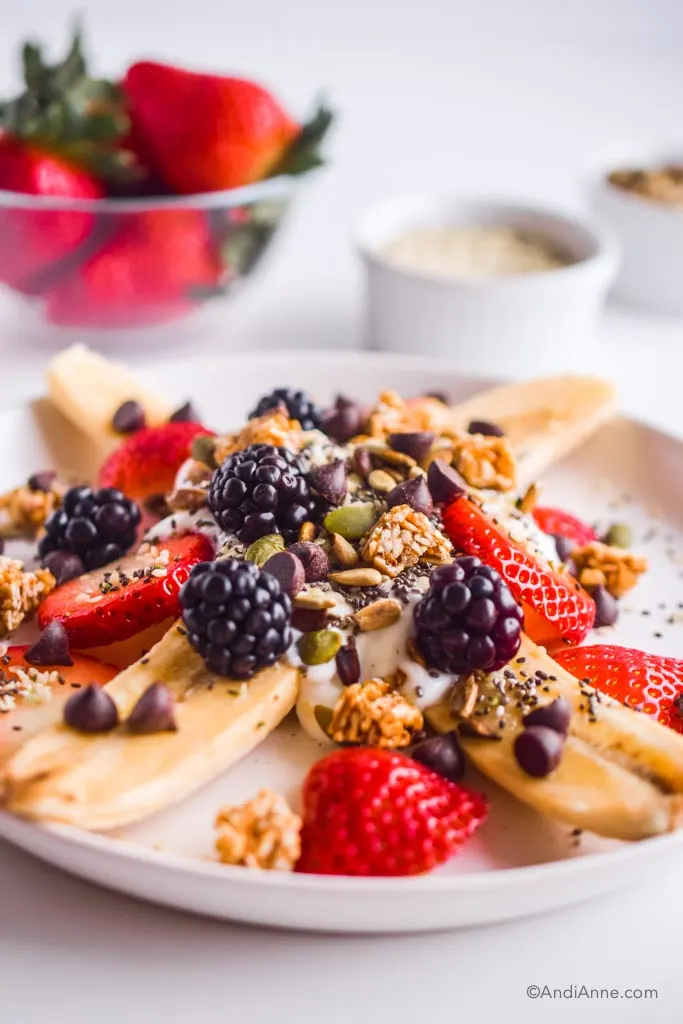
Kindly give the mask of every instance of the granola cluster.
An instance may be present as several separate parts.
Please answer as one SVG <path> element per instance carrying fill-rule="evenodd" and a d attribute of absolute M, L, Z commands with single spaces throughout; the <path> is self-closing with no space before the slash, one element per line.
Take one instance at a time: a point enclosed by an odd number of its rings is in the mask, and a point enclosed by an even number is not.
<path fill-rule="evenodd" d="M 296 453 L 301 448 L 302 434 L 299 422 L 288 418 L 286 412 L 281 409 L 276 409 L 262 416 L 249 420 L 239 432 L 218 439 L 214 449 L 215 460 L 218 464 L 222 463 L 228 456 L 253 444 L 267 444 L 285 448 Z"/>
<path fill-rule="evenodd" d="M 506 438 L 477 434 L 468 434 L 454 441 L 452 464 L 470 486 L 479 489 L 491 489 L 505 492 L 513 489 L 516 484 L 516 462 L 509 442 Z"/>
<path fill-rule="evenodd" d="M 283 871 L 292 870 L 300 855 L 301 849 L 300 835 L 301 819 L 290 808 L 283 796 L 268 789 L 262 789 L 256 797 L 239 806 L 225 807 L 219 812 L 215 823 L 218 833 L 215 846 L 221 861 L 227 864 Z"/>
<path fill-rule="evenodd" d="M 635 555 L 621 548 L 612 546 L 596 541 L 572 551 L 571 557 L 576 567 L 579 582 L 588 589 L 603 585 L 614 598 L 621 597 L 635 586 L 639 577 L 647 571 L 648 563 L 644 557 Z"/>
<path fill-rule="evenodd" d="M 372 679 L 364 683 L 357 683 L 345 688 L 336 703 L 329 729 L 329 735 L 335 743 L 359 743 L 389 749 L 404 747 L 412 742 L 413 734 L 423 727 L 423 717 L 420 711 L 387 682 L 380 679 Z"/>
<path fill-rule="evenodd" d="M 49 490 L 33 489 L 26 485 L 15 488 L 0 496 L 0 535 L 6 537 L 18 537 L 34 539 L 40 534 L 47 520 L 62 502 L 63 489 L 55 483 Z"/>
<path fill-rule="evenodd" d="M 683 205 L 683 167 L 676 165 L 668 165 L 645 170 L 618 170 L 609 174 L 608 179 L 611 184 L 619 188 L 646 198 L 673 205 Z"/>
<path fill-rule="evenodd" d="M 5 637 L 18 627 L 24 619 L 28 617 L 35 611 L 42 599 L 54 589 L 56 582 L 54 576 L 47 570 L 38 568 L 35 572 L 25 571 L 22 562 L 5 556 L 0 556 L 0 637 Z"/>
<path fill-rule="evenodd" d="M 392 433 L 428 430 L 440 434 L 450 425 L 451 413 L 449 407 L 439 400 L 428 396 L 406 401 L 394 391 L 387 390 L 380 393 L 377 403 L 370 412 L 367 425 L 367 433 L 372 438 L 384 438 Z"/>
<path fill-rule="evenodd" d="M 361 558 L 389 577 L 396 577 L 407 567 L 415 564 L 422 559 L 439 563 L 450 561 L 452 549 L 450 542 L 430 521 L 426 516 L 406 504 L 393 507 L 382 515 L 368 535 L 361 552 Z"/>

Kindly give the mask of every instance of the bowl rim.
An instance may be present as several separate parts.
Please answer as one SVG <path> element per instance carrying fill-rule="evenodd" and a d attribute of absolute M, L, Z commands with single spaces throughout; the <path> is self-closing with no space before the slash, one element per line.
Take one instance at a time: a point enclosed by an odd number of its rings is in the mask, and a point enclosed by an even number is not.
<path fill-rule="evenodd" d="M 209 192 L 164 196 L 145 196 L 125 198 L 107 197 L 88 199 L 57 196 L 36 195 L 0 189 L 0 209 L 33 210 L 44 212 L 62 211 L 104 214 L 131 213 L 145 213 L 160 210 L 194 209 L 199 211 L 235 207 L 275 198 L 291 198 L 302 185 L 301 177 L 280 175 L 275 177 L 236 188 Z"/>
<path fill-rule="evenodd" d="M 357 251 L 368 265 L 383 269 L 407 281 L 415 281 L 443 289 L 448 288 L 474 291 L 535 288 L 555 285 L 559 282 L 601 273 L 608 277 L 615 275 L 620 253 L 620 247 L 615 233 L 604 223 L 558 207 L 552 207 L 524 198 L 477 194 L 462 194 L 422 191 L 390 195 L 366 208 L 357 220 L 353 233 L 353 241 Z M 381 245 L 368 239 L 370 224 L 381 212 L 399 204 L 423 205 L 426 211 L 458 207 L 474 210 L 504 211 L 508 214 L 540 216 L 567 230 L 580 230 L 588 240 L 593 251 L 571 263 L 547 270 L 529 271 L 477 278 L 445 274 L 403 266 L 384 254 Z M 396 236 L 402 231 L 397 217 Z M 425 224 L 429 217 L 425 214 Z"/>

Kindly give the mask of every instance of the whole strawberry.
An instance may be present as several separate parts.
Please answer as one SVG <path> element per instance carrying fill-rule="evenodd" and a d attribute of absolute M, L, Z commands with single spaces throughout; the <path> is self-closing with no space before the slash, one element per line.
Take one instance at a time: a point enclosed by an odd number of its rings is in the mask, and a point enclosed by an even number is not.
<path fill-rule="evenodd" d="M 143 428 L 126 438 L 118 448 L 107 457 L 99 472 L 99 487 L 115 487 L 128 497 L 140 501 L 153 496 L 165 494 L 172 490 L 178 470 L 190 456 L 193 442 L 198 436 L 211 435 L 212 431 L 196 423 L 188 422 L 171 422 L 160 426 Z"/>
<path fill-rule="evenodd" d="M 335 751 L 315 764 L 307 775 L 303 790 L 302 854 L 295 870 L 306 873 L 365 876 L 403 876 L 427 872 L 448 860 L 486 817 L 487 803 L 484 797 L 455 784 L 402 754 L 373 748 L 350 747 Z"/>

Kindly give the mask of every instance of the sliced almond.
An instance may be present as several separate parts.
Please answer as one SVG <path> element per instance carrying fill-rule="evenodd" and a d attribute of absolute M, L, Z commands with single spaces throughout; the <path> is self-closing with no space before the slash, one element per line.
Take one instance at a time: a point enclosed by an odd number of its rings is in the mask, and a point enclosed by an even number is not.
<path fill-rule="evenodd" d="M 400 619 L 402 611 L 401 603 L 397 599 L 387 598 L 372 603 L 354 613 L 353 617 L 362 632 L 376 631 L 393 625 Z"/>
<path fill-rule="evenodd" d="M 396 484 L 395 480 L 387 471 L 380 469 L 376 469 L 369 474 L 367 481 L 372 489 L 380 493 L 388 493 L 393 490 Z"/>
<path fill-rule="evenodd" d="M 299 531 L 299 542 L 310 542 L 314 540 L 317 533 L 317 529 L 314 523 L 310 521 L 306 521 L 302 525 Z"/>
<path fill-rule="evenodd" d="M 527 513 L 531 512 L 538 502 L 539 494 L 539 488 L 536 483 L 532 483 L 527 489 L 519 502 L 519 510 L 524 513 Z"/>
<path fill-rule="evenodd" d="M 328 609 L 336 606 L 337 600 L 334 594 L 322 590 L 318 588 L 311 588 L 297 594 L 292 603 L 297 607 L 315 609 Z"/>
<path fill-rule="evenodd" d="M 371 587 L 380 585 L 382 581 L 382 575 L 377 569 L 366 567 L 350 569 L 329 574 L 328 579 L 332 582 L 345 586 L 354 587 Z"/>
<path fill-rule="evenodd" d="M 333 534 L 331 542 L 331 552 L 337 562 L 341 565 L 347 568 L 355 566 L 359 559 L 358 553 L 352 544 L 339 534 Z"/>
<path fill-rule="evenodd" d="M 460 685 L 456 685 L 451 700 L 451 710 L 463 719 L 468 719 L 474 711 L 479 693 L 479 687 L 476 679 L 473 675 L 469 675 Z"/>

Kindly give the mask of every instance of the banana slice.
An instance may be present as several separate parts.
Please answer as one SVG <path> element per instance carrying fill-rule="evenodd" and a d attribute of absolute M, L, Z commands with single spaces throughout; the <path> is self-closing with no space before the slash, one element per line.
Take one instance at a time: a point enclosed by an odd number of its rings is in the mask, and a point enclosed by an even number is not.
<path fill-rule="evenodd" d="M 485 420 L 499 424 L 510 441 L 517 459 L 519 484 L 523 485 L 533 482 L 551 465 L 574 450 L 615 413 L 616 391 L 611 383 L 596 377 L 563 376 L 506 385 L 484 391 L 452 409 L 453 425 L 456 429 L 465 429 L 471 420 Z"/>
<path fill-rule="evenodd" d="M 509 792 L 546 815 L 601 835 L 626 840 L 637 840 L 669 831 L 683 826 L 683 737 L 644 714 L 632 710 L 580 683 L 551 659 L 546 652 L 526 638 L 507 672 L 486 677 L 480 684 L 475 713 L 465 722 L 446 702 L 425 711 L 429 722 L 441 733 L 457 727 L 462 746 L 477 768 Z M 574 708 L 560 766 L 548 777 L 540 779 L 530 777 L 518 766 L 513 749 L 514 740 L 522 728 L 522 717 L 530 708 L 523 698 L 534 686 L 540 705 L 565 695 Z M 462 735 L 475 729 L 484 735 Z M 509 698 L 508 704 L 501 704 L 502 694 Z"/>
<path fill-rule="evenodd" d="M 260 673 L 244 684 L 214 677 L 175 626 L 147 655 L 117 676 L 105 688 L 118 707 L 121 720 L 125 720 L 138 698 L 152 682 L 166 682 L 175 694 L 177 731 L 138 736 L 126 732 L 125 725 L 107 735 L 83 735 L 61 724 L 48 728 L 27 742 L 0 771 L 0 794 L 7 808 L 28 818 L 56 820 L 88 829 L 107 829 L 133 822 L 182 799 L 235 763 L 263 740 L 293 708 L 298 690 L 298 670 L 282 663 Z"/>
<path fill-rule="evenodd" d="M 46 373 L 49 396 L 64 417 L 91 440 L 103 457 L 121 443 L 121 437 L 112 429 L 112 417 L 124 401 L 135 400 L 144 408 L 148 425 L 157 425 L 167 421 L 174 409 L 169 401 L 143 387 L 132 372 L 117 363 L 113 363 L 78 343 L 60 352 L 51 362 Z"/>

